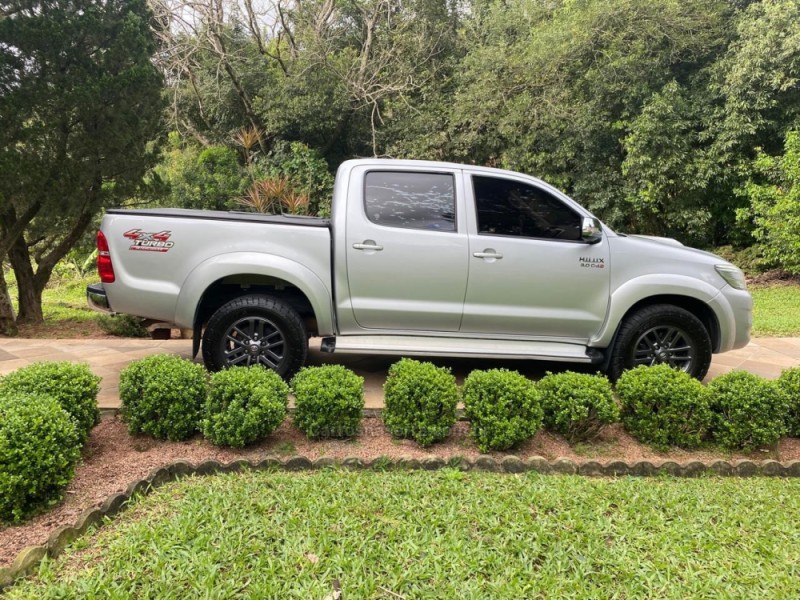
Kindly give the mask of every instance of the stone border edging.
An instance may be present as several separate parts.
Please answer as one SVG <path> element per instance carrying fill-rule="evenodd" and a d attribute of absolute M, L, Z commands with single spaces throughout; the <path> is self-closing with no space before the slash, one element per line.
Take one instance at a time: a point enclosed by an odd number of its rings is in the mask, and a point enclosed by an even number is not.
<path fill-rule="evenodd" d="M 46 544 L 26 547 L 17 556 L 10 567 L 0 568 L 0 593 L 21 577 L 31 574 L 45 556 L 56 557 L 71 543 L 93 526 L 101 527 L 106 518 L 111 518 L 126 508 L 129 502 L 134 496 L 147 494 L 162 485 L 189 475 L 206 475 L 254 470 L 282 470 L 290 472 L 339 468 L 355 470 L 437 470 L 448 467 L 461 470 L 517 474 L 527 472 L 590 476 L 647 476 L 668 475 L 676 477 L 696 477 L 704 474 L 745 477 L 761 476 L 776 477 L 800 477 L 800 461 L 781 462 L 773 460 L 758 461 L 746 460 L 704 462 L 695 460 L 687 462 L 641 460 L 630 464 L 620 460 L 601 461 L 589 460 L 578 462 L 565 458 L 559 458 L 551 461 L 539 456 L 524 459 L 511 455 L 498 459 L 484 454 L 473 460 L 457 457 L 449 459 L 433 456 L 422 459 L 378 457 L 370 460 L 353 457 L 338 459 L 323 457 L 314 460 L 297 455 L 284 460 L 269 456 L 258 462 L 242 459 L 224 463 L 214 460 L 208 460 L 196 465 L 182 459 L 155 469 L 144 479 L 132 481 L 125 492 L 110 494 L 100 507 L 87 508 L 72 526 L 64 525 L 52 531 Z"/>

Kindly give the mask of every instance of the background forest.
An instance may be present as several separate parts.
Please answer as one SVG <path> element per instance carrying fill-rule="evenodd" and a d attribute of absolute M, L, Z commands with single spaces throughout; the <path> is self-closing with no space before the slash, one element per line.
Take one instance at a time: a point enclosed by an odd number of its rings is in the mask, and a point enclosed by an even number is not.
<path fill-rule="evenodd" d="M 800 0 L 156 0 L 2 0 L 0 10 L 0 249 L 19 294 L 19 320 L 41 320 L 41 295 L 59 261 L 90 254 L 94 227 L 103 208 L 114 205 L 276 210 L 276 202 L 290 212 L 327 214 L 335 168 L 345 159 L 362 156 L 449 160 L 525 171 L 558 186 L 619 231 L 669 236 L 698 247 L 744 249 L 761 264 L 800 274 Z M 0 276 L 0 326 L 13 322 L 5 280 Z"/>

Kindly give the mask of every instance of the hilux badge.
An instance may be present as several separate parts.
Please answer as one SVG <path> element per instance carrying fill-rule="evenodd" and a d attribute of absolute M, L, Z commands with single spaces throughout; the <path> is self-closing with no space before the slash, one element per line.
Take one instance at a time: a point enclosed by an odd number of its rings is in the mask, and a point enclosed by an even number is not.
<path fill-rule="evenodd" d="M 605 266 L 604 262 L 604 258 L 594 257 L 596 258 L 584 257 L 579 257 L 580 267 L 586 268 L 590 268 L 603 269 Z"/>

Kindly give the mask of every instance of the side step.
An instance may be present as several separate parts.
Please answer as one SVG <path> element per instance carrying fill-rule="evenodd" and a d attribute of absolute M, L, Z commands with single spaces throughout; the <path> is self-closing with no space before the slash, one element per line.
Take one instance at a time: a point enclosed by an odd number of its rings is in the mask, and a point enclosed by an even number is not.
<path fill-rule="evenodd" d="M 412 356 L 442 356 L 511 359 L 542 360 L 598 364 L 603 361 L 603 354 L 597 350 L 583 345 L 558 342 L 539 342 L 508 340 L 487 340 L 440 337 L 367 335 L 363 336 L 328 337 L 321 340 L 321 351 L 328 353 L 393 355 Z"/>

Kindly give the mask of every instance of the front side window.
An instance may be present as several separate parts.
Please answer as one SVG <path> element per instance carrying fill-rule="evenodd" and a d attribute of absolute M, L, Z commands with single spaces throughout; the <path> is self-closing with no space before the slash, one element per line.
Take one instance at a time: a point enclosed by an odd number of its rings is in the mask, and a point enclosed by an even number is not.
<path fill-rule="evenodd" d="M 543 189 L 517 181 L 493 177 L 472 176 L 479 234 L 580 241 L 582 217 L 562 201 Z"/>
<path fill-rule="evenodd" d="M 455 188 L 453 175 L 449 174 L 405 172 L 373 171 L 366 174 L 365 185 L 365 208 L 368 219 L 374 223 L 384 226 L 454 232 L 456 230 L 455 219 Z"/>

